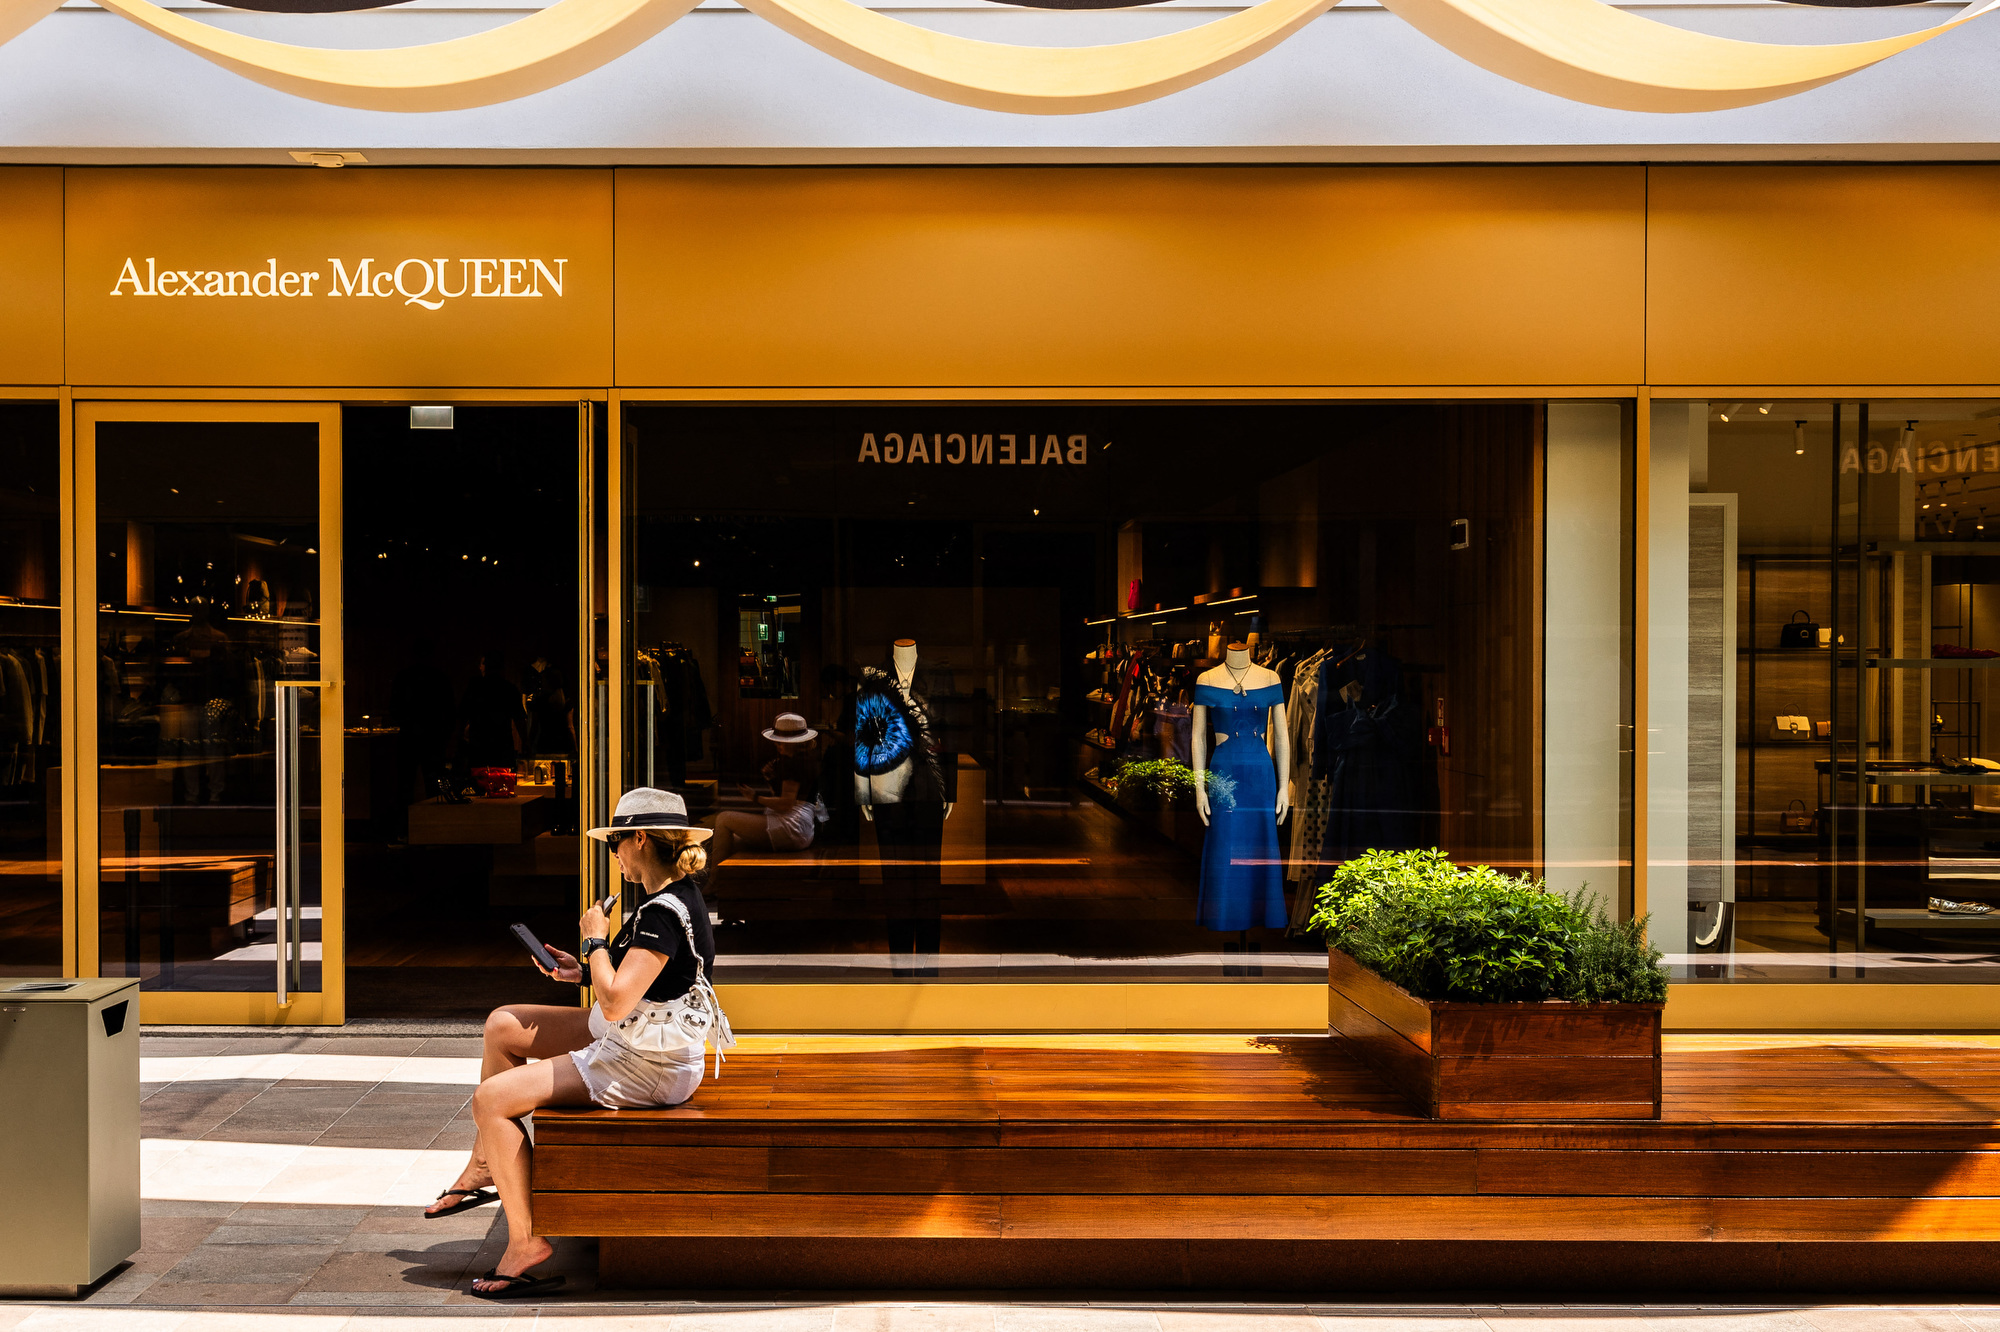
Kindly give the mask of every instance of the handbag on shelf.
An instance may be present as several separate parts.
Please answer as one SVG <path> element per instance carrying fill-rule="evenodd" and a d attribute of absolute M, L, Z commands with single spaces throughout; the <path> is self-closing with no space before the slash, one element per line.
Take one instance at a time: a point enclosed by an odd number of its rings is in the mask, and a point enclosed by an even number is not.
<path fill-rule="evenodd" d="M 1811 620 L 1809 611 L 1800 610 L 1793 613 L 1791 621 L 1781 627 L 1779 646 L 1783 648 L 1812 648 L 1819 645 L 1819 625 Z"/>
<path fill-rule="evenodd" d="M 1809 811 L 1802 800 L 1794 799 L 1780 814 L 1781 831 L 1788 833 L 1809 833 L 1816 830 L 1816 817 L 1813 812 Z"/>
<path fill-rule="evenodd" d="M 1805 740 L 1811 738 L 1813 728 L 1809 718 L 1801 715 L 1779 715 L 1774 718 L 1774 730 L 1778 738 L 1792 740 Z"/>

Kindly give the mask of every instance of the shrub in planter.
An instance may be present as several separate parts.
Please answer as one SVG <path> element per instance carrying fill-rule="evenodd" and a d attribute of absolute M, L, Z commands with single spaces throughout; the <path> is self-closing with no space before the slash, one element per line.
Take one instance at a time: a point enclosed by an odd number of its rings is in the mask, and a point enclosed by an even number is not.
<path fill-rule="evenodd" d="M 1585 891 L 1559 896 L 1527 876 L 1507 876 L 1487 867 L 1458 867 L 1437 851 L 1371 852 L 1346 863 L 1318 893 L 1312 924 L 1324 930 L 1329 944 L 1329 1025 L 1355 1053 L 1432 1117 L 1493 1119 L 1654 1118 L 1660 1113 L 1659 1033 L 1667 976 L 1645 936 L 1645 920 L 1617 924 Z"/>
<path fill-rule="evenodd" d="M 1311 926 L 1325 931 L 1328 943 L 1417 998 L 1457 1002 L 1530 1002 L 1557 998 L 1583 1003 L 1658 1003 L 1666 998 L 1667 975 L 1646 938 L 1646 920 L 1613 922 L 1585 888 L 1570 896 L 1550 893 L 1540 881 L 1500 873 L 1487 866 L 1457 867 L 1439 850 L 1371 852 L 1346 862 L 1318 892 Z"/>

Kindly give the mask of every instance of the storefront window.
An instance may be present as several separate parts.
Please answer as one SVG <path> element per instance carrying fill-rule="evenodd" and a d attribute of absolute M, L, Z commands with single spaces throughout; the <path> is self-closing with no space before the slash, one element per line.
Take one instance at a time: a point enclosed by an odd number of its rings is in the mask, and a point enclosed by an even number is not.
<path fill-rule="evenodd" d="M 631 675 L 626 781 L 683 791 L 697 819 L 716 827 L 711 905 L 724 927 L 724 978 L 1324 979 L 1324 947 L 1302 928 L 1314 890 L 1345 857 L 1365 849 L 1430 847 L 1512 868 L 1540 870 L 1540 407 L 1513 404 L 1273 407 L 1004 405 L 640 406 L 627 409 Z M 1206 753 L 1208 819 L 1196 808 L 1194 765 Z"/>
<path fill-rule="evenodd" d="M 278 802 L 279 688 L 319 677 L 321 626 L 317 431 L 299 424 L 106 422 L 96 428 L 99 942 L 100 975 L 141 977 L 149 991 L 257 991 L 270 988 L 280 938 L 303 939 L 291 986 L 307 993 L 321 989 L 320 781 L 316 745 L 300 745 L 300 932 L 286 935 L 277 916 L 273 841 Z M 318 734 L 317 691 L 299 689 L 303 737 Z"/>
<path fill-rule="evenodd" d="M 2000 979 L 2000 762 L 2000 719 L 1986 708 L 2000 650 L 2000 543 L 2000 512 L 2000 403 L 1984 401 L 1744 402 L 1659 403 L 1654 410 L 1651 903 L 1655 934 L 1682 977 L 1693 980 L 1947 982 Z"/>
<path fill-rule="evenodd" d="M 33 976 L 63 974 L 62 886 L 59 783 L 61 770 L 59 519 L 59 423 L 54 403 L 0 404 L 0 974 Z"/>

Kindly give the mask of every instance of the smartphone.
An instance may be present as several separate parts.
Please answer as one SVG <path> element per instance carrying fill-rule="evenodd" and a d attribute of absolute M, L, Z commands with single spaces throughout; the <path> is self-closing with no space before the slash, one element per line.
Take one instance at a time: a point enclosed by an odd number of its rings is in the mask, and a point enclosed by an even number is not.
<path fill-rule="evenodd" d="M 512 932 L 540 966 L 552 973 L 559 969 L 558 964 L 553 956 L 525 924 L 516 923 L 511 926 Z"/>

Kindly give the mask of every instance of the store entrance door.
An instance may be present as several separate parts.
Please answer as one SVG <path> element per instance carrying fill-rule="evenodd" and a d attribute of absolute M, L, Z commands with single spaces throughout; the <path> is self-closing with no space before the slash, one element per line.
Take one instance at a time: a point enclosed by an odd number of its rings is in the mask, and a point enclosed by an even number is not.
<path fill-rule="evenodd" d="M 77 783 L 83 974 L 140 977 L 147 1023 L 340 1023 L 343 1019 L 340 409 L 322 404 L 78 403 L 76 417 L 75 624 L 72 647 L 81 767 Z"/>

